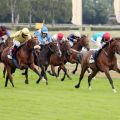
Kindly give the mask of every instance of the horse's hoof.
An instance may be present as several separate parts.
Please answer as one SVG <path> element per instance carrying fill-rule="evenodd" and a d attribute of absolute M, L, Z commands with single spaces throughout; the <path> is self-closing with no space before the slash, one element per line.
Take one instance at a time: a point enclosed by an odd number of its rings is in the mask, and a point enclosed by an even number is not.
<path fill-rule="evenodd" d="M 71 72 L 74 74 L 75 74 L 75 71 Z"/>
<path fill-rule="evenodd" d="M 46 85 L 48 85 L 48 82 L 46 82 Z"/>
<path fill-rule="evenodd" d="M 23 75 L 27 75 L 25 73 L 21 73 Z"/>
<path fill-rule="evenodd" d="M 36 81 L 36 84 L 39 84 L 39 81 Z"/>
<path fill-rule="evenodd" d="M 46 71 L 50 74 L 52 72 L 48 71 Z"/>
<path fill-rule="evenodd" d="M 75 88 L 79 88 L 79 85 L 76 85 Z"/>
<path fill-rule="evenodd" d="M 29 84 L 30 83 L 26 80 L 25 79 L 25 84 Z"/>
<path fill-rule="evenodd" d="M 64 81 L 64 79 L 61 79 L 61 81 Z"/>

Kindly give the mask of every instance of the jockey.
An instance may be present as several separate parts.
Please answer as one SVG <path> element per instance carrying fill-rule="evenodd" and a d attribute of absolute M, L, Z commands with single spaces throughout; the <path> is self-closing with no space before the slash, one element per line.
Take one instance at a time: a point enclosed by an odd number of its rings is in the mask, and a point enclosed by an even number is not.
<path fill-rule="evenodd" d="M 103 32 L 99 32 L 101 33 L 97 33 L 92 36 L 91 40 L 97 47 L 97 49 L 95 53 L 93 54 L 95 55 L 92 55 L 89 61 L 89 63 L 94 63 L 100 51 L 106 43 L 110 42 L 111 40 L 110 33 L 106 32 L 105 33 Z"/>
<path fill-rule="evenodd" d="M 80 32 L 78 31 L 77 30 L 74 34 L 70 34 L 67 38 L 68 39 L 71 46 L 71 48 L 76 41 L 77 43 L 77 38 L 80 38 L 81 36 Z"/>
<path fill-rule="evenodd" d="M 38 40 L 41 46 L 42 45 L 43 46 L 50 43 L 51 42 L 51 38 L 48 34 L 48 28 L 45 26 L 44 25 L 41 29 L 41 32 L 37 31 L 34 32 L 34 35 L 38 37 Z"/>
<path fill-rule="evenodd" d="M 0 26 L 0 43 L 3 42 L 5 42 L 6 41 L 9 36 L 10 38 L 10 33 L 6 28 L 5 26 Z"/>
<path fill-rule="evenodd" d="M 24 28 L 21 30 L 16 32 L 15 34 L 11 35 L 11 38 L 13 38 L 13 45 L 12 49 L 13 47 L 11 54 L 13 55 L 11 56 L 12 55 L 8 55 L 8 58 L 12 59 L 12 56 L 14 57 L 16 50 L 20 45 L 22 43 L 23 43 L 28 40 L 32 38 L 31 37 L 30 32 L 28 28 Z"/>
<path fill-rule="evenodd" d="M 59 32 L 59 33 L 56 34 L 52 36 L 52 41 L 57 41 L 59 43 L 63 43 L 61 42 L 65 40 L 64 34 Z"/>

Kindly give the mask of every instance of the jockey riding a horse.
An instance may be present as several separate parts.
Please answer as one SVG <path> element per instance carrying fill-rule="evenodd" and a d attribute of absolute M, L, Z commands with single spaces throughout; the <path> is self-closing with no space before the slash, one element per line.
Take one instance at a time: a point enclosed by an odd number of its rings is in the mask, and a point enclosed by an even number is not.
<path fill-rule="evenodd" d="M 15 34 L 11 35 L 11 38 L 13 38 L 13 44 L 12 49 L 9 55 L 8 56 L 9 59 L 12 59 L 12 57 L 15 58 L 15 54 L 18 47 L 26 41 L 30 39 L 31 39 L 31 37 L 30 32 L 28 28 L 24 28 L 21 30 L 16 32 Z"/>
<path fill-rule="evenodd" d="M 51 38 L 48 33 L 48 28 L 45 26 L 44 25 L 41 29 L 41 31 L 35 31 L 34 35 L 37 36 L 40 46 L 43 47 L 45 45 L 50 43 L 51 41 L 52 43 Z"/>
<path fill-rule="evenodd" d="M 99 54 L 100 50 L 102 50 L 102 49 L 107 42 L 111 42 L 109 41 L 111 40 L 110 33 L 105 32 L 107 33 L 101 32 L 97 33 L 96 33 L 92 36 L 91 40 L 97 47 L 97 48 L 96 52 L 92 55 L 91 56 L 89 62 L 90 63 L 94 63 L 95 62 L 97 57 Z"/>
<path fill-rule="evenodd" d="M 6 28 L 5 26 L 0 26 L 0 43 L 4 42 L 3 43 L 8 39 L 6 38 L 10 37 L 10 33 Z"/>
<path fill-rule="evenodd" d="M 59 32 L 59 33 L 53 35 L 52 37 L 52 41 L 56 41 L 61 44 L 63 40 L 64 42 L 65 40 L 64 34 Z"/>
<path fill-rule="evenodd" d="M 77 38 L 81 38 L 81 35 L 79 31 L 77 31 L 73 34 L 71 34 L 66 38 L 68 39 L 71 46 L 71 48 L 76 41 L 77 43 Z"/>

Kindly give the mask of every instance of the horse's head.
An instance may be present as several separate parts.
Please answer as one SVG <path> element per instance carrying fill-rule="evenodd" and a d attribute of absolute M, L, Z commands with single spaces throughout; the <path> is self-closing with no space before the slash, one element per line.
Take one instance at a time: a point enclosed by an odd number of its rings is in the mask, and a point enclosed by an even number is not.
<path fill-rule="evenodd" d="M 49 46 L 49 49 L 59 57 L 61 57 L 62 54 L 59 46 L 58 42 L 54 41 L 55 42 L 50 42 L 48 48 Z"/>
<path fill-rule="evenodd" d="M 114 38 L 111 45 L 110 45 L 113 50 L 114 53 L 116 53 L 120 55 L 120 38 Z"/>
<path fill-rule="evenodd" d="M 68 40 L 64 40 L 64 42 L 63 40 L 61 44 L 60 42 L 60 48 L 62 52 L 68 51 L 72 48 L 71 47 Z"/>
<path fill-rule="evenodd" d="M 84 47 L 88 50 L 90 50 L 90 46 L 88 36 L 84 35 L 82 35 L 81 38 L 77 39 L 77 43 L 75 43 L 80 45 L 78 46 Z"/>
<path fill-rule="evenodd" d="M 33 47 L 39 44 L 39 42 L 37 38 L 38 37 L 31 37 L 31 39 L 30 39 L 26 42 L 26 46 L 30 49 L 31 49 L 35 48 Z"/>
<path fill-rule="evenodd" d="M 9 36 L 5 42 L 6 46 L 9 47 L 13 46 L 13 38 L 10 37 Z"/>

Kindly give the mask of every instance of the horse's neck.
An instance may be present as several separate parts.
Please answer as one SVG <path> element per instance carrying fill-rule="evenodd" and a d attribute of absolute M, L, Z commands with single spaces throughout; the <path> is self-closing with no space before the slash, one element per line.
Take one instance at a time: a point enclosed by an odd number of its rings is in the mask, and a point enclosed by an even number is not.
<path fill-rule="evenodd" d="M 77 44 L 74 44 L 72 48 L 78 51 L 81 51 L 82 50 L 82 46 L 80 45 L 78 44 L 80 43 L 75 43 Z"/>
<path fill-rule="evenodd" d="M 41 50 L 41 54 L 46 57 L 50 57 L 52 53 L 52 52 L 47 45 L 46 47 Z"/>
<path fill-rule="evenodd" d="M 103 52 L 110 58 L 114 57 L 115 55 L 115 53 L 113 45 L 109 45 L 103 49 Z"/>

